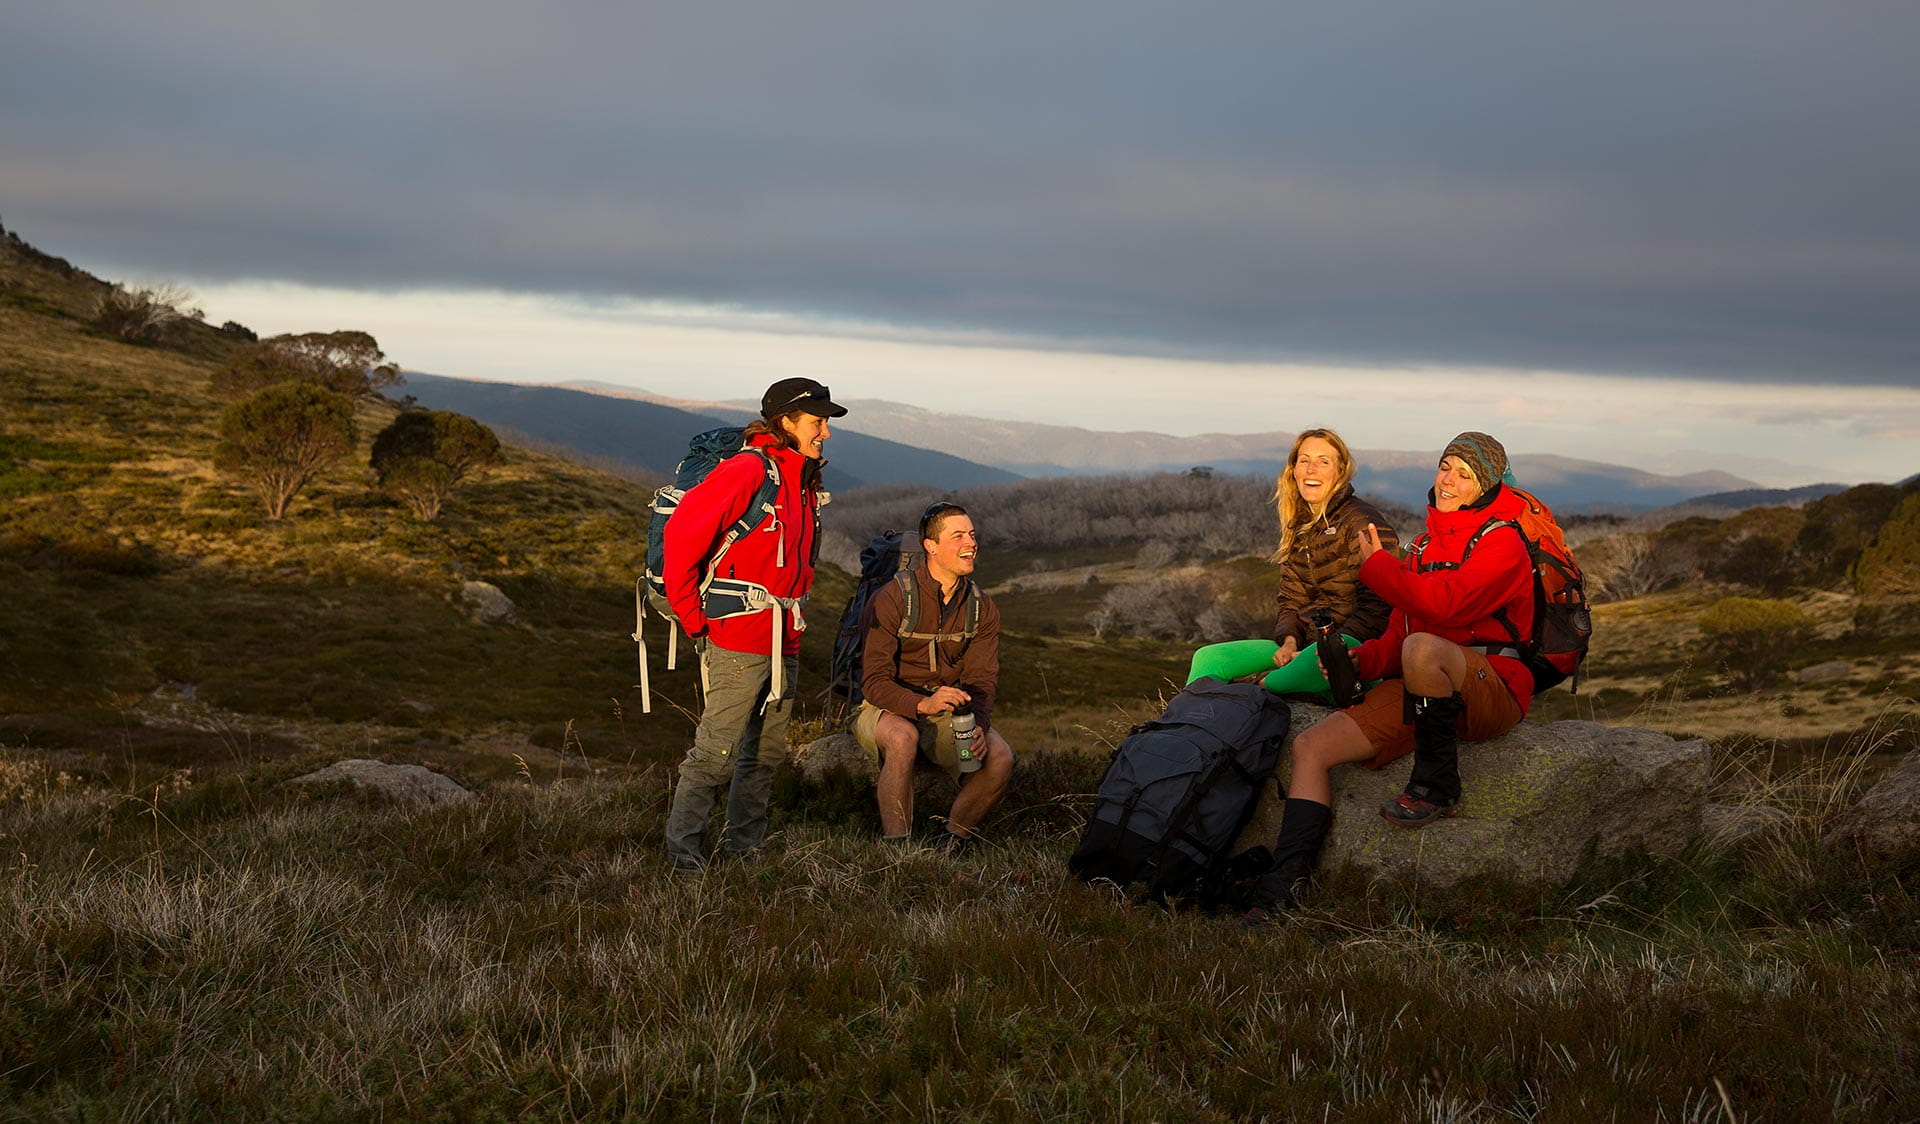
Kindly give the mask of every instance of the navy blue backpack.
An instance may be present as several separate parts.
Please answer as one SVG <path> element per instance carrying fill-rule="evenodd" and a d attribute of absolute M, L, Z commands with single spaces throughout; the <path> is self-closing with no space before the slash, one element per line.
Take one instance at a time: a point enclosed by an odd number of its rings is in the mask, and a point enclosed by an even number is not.
<path fill-rule="evenodd" d="M 1252 815 L 1262 785 L 1276 766 L 1291 724 L 1289 704 L 1254 683 L 1229 683 L 1203 676 L 1178 693 L 1160 718 L 1134 727 L 1115 752 L 1098 788 L 1096 804 L 1067 866 L 1084 881 L 1107 880 L 1123 888 L 1140 882 L 1152 899 L 1208 903 L 1209 897 L 1228 877 L 1228 852 Z"/>

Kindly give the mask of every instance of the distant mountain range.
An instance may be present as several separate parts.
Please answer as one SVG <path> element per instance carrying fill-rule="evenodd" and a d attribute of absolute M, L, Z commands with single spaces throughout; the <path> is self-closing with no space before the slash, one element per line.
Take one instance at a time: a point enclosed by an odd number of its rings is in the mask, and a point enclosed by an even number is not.
<path fill-rule="evenodd" d="M 848 399 L 849 417 L 834 424 L 836 434 L 861 434 L 916 448 L 976 457 L 989 452 L 996 467 L 1030 477 L 1118 472 L 1182 471 L 1205 465 L 1219 472 L 1275 477 L 1294 436 L 1287 432 L 1178 436 L 1149 432 L 1107 432 L 1036 422 L 1010 421 L 939 412 L 885 400 Z M 1758 489 L 1754 482 L 1719 470 L 1674 476 L 1549 454 L 1517 454 L 1513 469 L 1521 485 L 1538 491 L 1564 513 L 1642 513 L 1710 494 L 1725 495 Z M 1358 491 L 1420 509 L 1431 480 L 1436 451 L 1356 450 Z M 751 416 L 752 404 L 678 399 L 598 382 L 576 382 L 561 385 L 612 398 L 648 402 L 712 416 Z M 1759 499 L 1754 502 L 1794 502 L 1786 499 Z M 514 427 L 535 433 L 523 423 Z"/>
<path fill-rule="evenodd" d="M 1149 432 L 1105 432 L 1052 424 L 980 418 L 873 399 L 848 399 L 849 417 L 835 422 L 828 452 L 830 486 L 845 489 L 871 484 L 920 483 L 936 488 L 968 488 L 1035 477 L 1122 472 L 1182 471 L 1205 465 L 1217 472 L 1272 477 L 1280 471 L 1293 434 L 1283 432 L 1178 436 Z M 425 405 L 457 411 L 565 448 L 663 475 L 670 474 L 691 434 L 719 425 L 742 424 L 756 414 L 753 403 L 680 399 L 598 382 L 527 385 L 456 379 L 408 372 L 406 389 Z M 1538 492 L 1563 513 L 1640 515 L 1685 504 L 1729 513 L 1756 505 L 1802 503 L 1845 489 L 1843 484 L 1820 484 L 1790 489 L 1766 489 L 1731 473 L 1715 471 L 1670 475 L 1550 454 L 1516 454 L 1513 469 L 1522 486 Z M 1356 450 L 1358 491 L 1419 510 L 1431 483 L 1435 450 Z M 990 455 L 993 466 L 969 459 Z"/>
<path fill-rule="evenodd" d="M 1723 508 L 1733 512 L 1757 506 L 1798 506 L 1848 490 L 1850 485 L 1834 483 L 1820 483 L 1785 489 L 1748 489 L 1697 496 L 1686 502 L 1690 505 L 1702 508 Z"/>
<path fill-rule="evenodd" d="M 695 433 L 725 425 L 742 425 L 758 412 L 734 405 L 713 404 L 709 410 L 692 411 L 639 397 L 611 395 L 546 385 L 526 385 L 450 378 L 408 371 L 404 390 L 426 407 L 457 411 L 496 427 L 514 430 L 547 443 L 669 477 Z M 973 463 L 958 457 L 836 427 L 827 448 L 827 486 L 843 490 L 878 483 L 922 483 L 934 488 L 966 488 L 1020 480 L 1016 473 Z"/>

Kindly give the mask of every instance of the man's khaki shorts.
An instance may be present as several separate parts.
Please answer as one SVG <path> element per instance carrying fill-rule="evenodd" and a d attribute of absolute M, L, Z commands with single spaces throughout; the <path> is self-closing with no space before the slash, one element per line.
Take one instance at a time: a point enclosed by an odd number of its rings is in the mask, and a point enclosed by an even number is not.
<path fill-rule="evenodd" d="M 1483 741 L 1507 732 L 1522 719 L 1523 712 L 1507 686 L 1482 653 L 1466 649 L 1467 679 L 1460 691 L 1464 705 L 1457 727 L 1462 738 L 1469 741 Z M 1404 681 L 1396 678 L 1384 681 L 1370 691 L 1361 702 L 1342 711 L 1358 725 L 1376 751 L 1374 757 L 1362 763 L 1373 770 L 1412 752 L 1415 747 L 1414 726 L 1404 721 Z"/>
<path fill-rule="evenodd" d="M 902 719 L 915 722 L 919 733 L 919 756 L 957 778 L 960 772 L 950 713 L 929 717 L 923 716 L 915 720 Z M 858 743 L 874 755 L 877 763 L 880 758 L 876 730 L 881 717 L 890 712 L 863 701 L 854 721 L 852 729 Z"/>

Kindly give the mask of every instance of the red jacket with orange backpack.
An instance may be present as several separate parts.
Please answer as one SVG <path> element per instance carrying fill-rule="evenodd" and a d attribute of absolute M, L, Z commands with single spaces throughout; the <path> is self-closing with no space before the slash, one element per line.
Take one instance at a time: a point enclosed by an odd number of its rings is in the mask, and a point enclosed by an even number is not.
<path fill-rule="evenodd" d="M 1359 571 L 1360 579 L 1393 607 L 1385 634 L 1353 650 L 1355 669 L 1363 680 L 1398 677 L 1402 672 L 1401 645 L 1408 634 L 1422 631 L 1483 652 L 1525 714 L 1535 689 L 1535 675 L 1521 656 L 1519 639 L 1532 636 L 1535 610 L 1533 564 L 1527 541 L 1518 533 L 1489 533 L 1474 540 L 1491 519 L 1517 522 L 1528 505 L 1518 492 L 1500 484 L 1482 503 L 1447 513 L 1429 506 L 1425 533 L 1411 544 L 1403 561 L 1384 549 L 1368 558 Z"/>

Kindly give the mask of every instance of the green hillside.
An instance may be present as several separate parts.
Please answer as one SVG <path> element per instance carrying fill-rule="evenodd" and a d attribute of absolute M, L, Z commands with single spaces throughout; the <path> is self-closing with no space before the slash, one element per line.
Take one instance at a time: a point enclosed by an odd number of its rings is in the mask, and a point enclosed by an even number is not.
<path fill-rule="evenodd" d="M 253 495 L 211 467 L 219 409 L 207 379 L 234 339 L 190 320 L 161 346 L 131 346 L 89 327 L 103 282 L 14 244 L 0 264 L 0 648 L 0 739 L 68 752 L 108 769 L 134 762 L 215 765 L 247 753 L 345 752 L 432 764 L 473 782 L 523 768 L 559 772 L 563 756 L 618 770 L 675 759 L 690 735 L 694 671 L 666 672 L 663 643 L 654 643 L 655 713 L 640 715 L 632 631 L 632 582 L 642 565 L 648 494 L 634 483 L 511 445 L 504 466 L 458 491 L 438 522 L 422 524 L 374 489 L 366 451 L 394 409 L 381 401 L 359 405 L 360 450 L 301 493 L 282 522 L 267 521 Z M 1178 667 L 1175 650 L 1148 642 L 1097 645 L 1043 615 L 1024 636 L 1014 616 L 1004 695 L 1034 733 L 1077 734 L 1057 716 L 1155 696 Z M 834 624 L 852 579 L 823 567 L 804 653 L 804 721 L 816 711 Z M 456 595 L 467 580 L 495 584 L 517 604 L 518 626 L 478 624 Z"/>
<path fill-rule="evenodd" d="M 529 757 L 561 751 L 623 761 L 657 755 L 685 738 L 687 723 L 669 708 L 646 722 L 620 720 L 633 679 L 630 584 L 641 563 L 646 497 L 636 485 L 539 454 L 510 448 L 504 466 L 458 492 L 439 522 L 424 525 L 374 490 L 366 449 L 394 411 L 382 402 L 359 406 L 360 449 L 299 496 L 284 522 L 268 522 L 253 496 L 210 466 L 220 402 L 206 387 L 223 349 L 221 334 L 198 324 L 165 346 L 135 346 L 101 335 L 87 324 L 100 282 L 16 251 L 0 272 L 0 640 L 0 738 L 82 753 L 219 761 L 240 741 L 254 751 L 289 752 L 298 747 L 389 751 L 479 777 L 515 766 L 502 745 Z M 455 596 L 467 580 L 495 583 L 517 603 L 519 627 L 477 624 Z"/>

